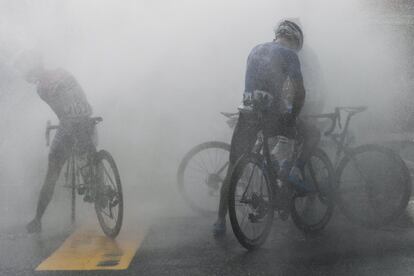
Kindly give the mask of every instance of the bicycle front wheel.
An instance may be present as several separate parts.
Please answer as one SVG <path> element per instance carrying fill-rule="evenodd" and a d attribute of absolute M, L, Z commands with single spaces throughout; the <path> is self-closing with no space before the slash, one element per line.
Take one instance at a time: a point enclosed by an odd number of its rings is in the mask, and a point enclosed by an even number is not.
<path fill-rule="evenodd" d="M 177 175 L 177 182 L 179 191 L 185 201 L 191 209 L 201 214 L 207 215 L 216 212 L 219 202 L 220 190 L 228 169 L 229 159 L 230 145 L 224 142 L 210 141 L 198 145 L 191 149 L 184 157 L 179 167 Z"/>
<path fill-rule="evenodd" d="M 242 246 L 249 250 L 255 249 L 261 246 L 267 238 L 271 228 L 274 214 L 273 205 L 273 194 L 271 185 L 267 176 L 263 162 L 259 156 L 251 154 L 241 161 L 234 169 L 230 185 L 228 198 L 229 202 L 229 215 L 233 231 L 236 237 Z"/>
<path fill-rule="evenodd" d="M 97 153 L 95 161 L 95 185 L 96 189 L 95 206 L 95 210 L 100 224 L 103 231 L 108 237 L 115 238 L 119 233 L 122 225 L 123 217 L 123 197 L 120 176 L 115 162 L 111 155 L 106 151 L 102 150 Z"/>
<path fill-rule="evenodd" d="M 352 150 L 350 154 L 346 155 L 340 163 L 337 170 L 338 180 L 338 185 L 336 193 L 339 207 L 345 216 L 355 223 L 368 227 L 379 227 L 387 224 L 396 219 L 403 213 L 407 206 L 411 193 L 411 178 L 407 167 L 402 159 L 390 149 L 376 145 L 363 145 Z"/>

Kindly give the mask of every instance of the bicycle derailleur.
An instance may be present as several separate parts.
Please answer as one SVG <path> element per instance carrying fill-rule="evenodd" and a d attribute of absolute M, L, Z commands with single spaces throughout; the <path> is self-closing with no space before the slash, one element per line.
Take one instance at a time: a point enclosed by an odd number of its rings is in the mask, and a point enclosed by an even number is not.
<path fill-rule="evenodd" d="M 254 212 L 248 214 L 248 218 L 250 222 L 255 223 L 260 222 L 261 219 L 264 218 L 267 213 L 269 208 L 267 203 L 263 198 L 262 196 L 259 196 L 255 193 L 253 193 L 251 197 L 251 203 L 250 201 L 251 206 L 254 211 Z"/>

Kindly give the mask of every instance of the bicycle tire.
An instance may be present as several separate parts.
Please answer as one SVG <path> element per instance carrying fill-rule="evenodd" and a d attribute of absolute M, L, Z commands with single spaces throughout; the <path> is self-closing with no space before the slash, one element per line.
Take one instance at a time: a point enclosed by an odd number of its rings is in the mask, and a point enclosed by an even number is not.
<path fill-rule="evenodd" d="M 264 163 L 263 158 L 259 155 L 253 153 L 248 155 L 236 165 L 232 174 L 228 197 L 229 203 L 228 205 L 229 209 L 229 216 L 232 228 L 233 231 L 237 239 L 242 246 L 249 250 L 253 250 L 258 248 L 266 241 L 272 226 L 274 214 L 273 203 L 273 190 L 266 172 L 263 173 L 263 175 L 268 192 L 269 202 L 265 212 L 266 220 L 264 223 L 264 230 L 255 238 L 251 238 L 246 235 L 241 226 L 244 220 L 240 222 L 237 216 L 236 205 L 236 191 L 239 180 L 243 175 L 243 172 L 248 164 L 252 164 L 262 170 L 264 167 Z M 250 213 L 247 219 L 250 220 Z"/>
<path fill-rule="evenodd" d="M 216 207 L 214 210 L 210 210 L 197 204 L 197 200 L 192 199 L 192 193 L 188 194 L 186 191 L 186 178 L 185 180 L 186 173 L 189 169 L 189 165 L 191 160 L 195 159 L 197 155 L 204 151 L 211 149 L 217 149 L 225 151 L 230 153 L 230 146 L 228 143 L 217 141 L 209 141 L 198 145 L 189 150 L 182 160 L 178 168 L 177 175 L 177 183 L 179 192 L 188 206 L 193 210 L 198 213 L 204 215 L 209 215 L 216 211 Z M 209 177 L 209 173 L 205 171 L 205 177 L 207 178 Z M 228 165 L 228 156 L 225 161 Z M 224 174 L 228 171 L 225 169 Z M 217 166 L 220 167 L 225 164 Z M 220 185 L 218 189 L 222 186 Z"/>
<path fill-rule="evenodd" d="M 411 177 L 413 177 L 414 175 L 414 142 L 410 140 L 395 140 L 393 141 L 389 141 L 384 143 L 384 147 L 385 146 L 391 149 L 401 157 L 401 158 L 407 166 L 410 172 Z"/>
<path fill-rule="evenodd" d="M 115 162 L 112 156 L 108 152 L 104 150 L 100 150 L 96 155 L 95 162 L 95 172 L 97 172 L 97 167 L 105 160 L 109 165 L 113 173 L 115 183 L 111 182 L 116 185 L 117 193 L 117 197 L 118 212 L 116 221 L 113 227 L 108 226 L 102 214 L 102 205 L 101 207 L 102 191 L 97 189 L 96 197 L 95 202 L 95 210 L 101 227 L 103 231 L 107 236 L 111 238 L 115 238 L 119 233 L 121 229 L 123 220 L 123 214 L 124 212 L 123 207 L 124 203 L 123 199 L 122 188 L 119 172 Z M 99 181 L 97 176 L 95 174 L 96 186 L 98 188 L 102 188 L 104 183 L 96 183 Z M 107 203 L 110 204 L 113 199 L 112 197 Z M 104 196 L 108 197 L 109 192 Z M 105 186 L 105 191 L 109 190 Z M 112 192 L 111 190 L 111 195 L 113 195 Z"/>
<path fill-rule="evenodd" d="M 337 190 L 335 196 L 341 211 L 349 220 L 359 225 L 371 228 L 377 228 L 388 224 L 399 217 L 403 213 L 407 206 L 411 195 L 411 177 L 408 169 L 404 162 L 399 155 L 394 152 L 390 149 L 385 147 L 373 144 L 367 144 L 352 149 L 350 154 L 346 155 L 339 164 L 337 170 Z M 372 187 L 380 187 L 377 183 L 373 186 L 369 187 L 369 183 L 364 185 L 364 194 L 367 194 L 368 202 L 358 201 L 353 201 L 351 205 L 345 200 L 346 190 L 348 188 L 343 188 L 345 171 L 350 166 L 352 160 L 357 160 L 357 157 L 369 153 L 373 153 L 381 155 L 383 159 L 364 163 L 377 166 L 373 175 L 382 175 L 384 180 L 388 177 L 392 179 L 393 184 L 391 189 L 384 193 L 383 197 L 387 199 L 381 203 L 391 203 L 391 195 L 399 190 L 400 197 L 397 201 L 393 210 L 381 218 L 376 214 L 375 216 L 363 214 L 372 209 L 374 213 L 381 210 L 375 210 L 369 201 L 373 201 L 374 194 L 368 190 Z M 367 204 L 368 208 L 361 208 L 355 213 L 350 206 L 358 208 L 358 204 Z M 390 166 L 383 170 L 380 168 L 381 162 L 389 162 Z M 357 171 L 362 169 L 354 165 Z M 390 177 L 389 175 L 383 176 L 385 173 L 391 173 Z M 360 188 L 356 186 L 348 190 Z M 361 196 L 361 193 L 354 193 L 358 196 Z M 382 196 L 378 193 L 375 193 L 375 196 Z M 373 169 L 368 167 L 368 171 Z M 368 173 L 364 172 L 365 176 Z M 381 205 L 376 205 L 381 207 Z"/>
<path fill-rule="evenodd" d="M 317 195 L 311 194 L 295 195 L 291 202 L 291 216 L 294 223 L 299 229 L 306 233 L 313 234 L 319 232 L 324 229 L 329 222 L 334 210 L 333 190 L 335 179 L 335 170 L 329 158 L 325 152 L 319 148 L 316 148 L 309 159 L 312 165 L 312 161 L 316 165 L 313 160 L 317 158 L 323 163 L 324 167 L 327 171 L 327 175 L 324 180 L 316 179 L 315 175 L 311 175 L 305 174 L 305 182 L 309 181 L 307 177 L 312 177 L 312 180 L 317 190 Z M 315 195 L 323 205 L 326 206 L 326 210 L 323 210 L 323 215 L 314 222 L 307 221 L 304 213 L 311 211 L 308 203 L 312 200 L 315 200 Z M 296 199 L 305 200 L 306 207 L 303 212 L 299 211 L 295 202 Z M 307 170 L 310 174 L 314 174 L 312 166 L 308 164 L 304 167 L 306 172 Z M 316 213 L 317 209 L 312 211 Z"/>

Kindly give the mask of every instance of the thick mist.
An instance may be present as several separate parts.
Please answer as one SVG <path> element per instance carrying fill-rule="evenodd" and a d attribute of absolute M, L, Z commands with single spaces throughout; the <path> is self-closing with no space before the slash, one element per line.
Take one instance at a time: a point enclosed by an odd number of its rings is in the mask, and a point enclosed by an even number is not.
<path fill-rule="evenodd" d="M 240 102 L 244 86 L 245 61 L 251 48 L 260 43 L 272 40 L 274 25 L 283 17 L 299 17 L 303 26 L 306 42 L 318 55 L 326 83 L 327 111 L 338 105 L 369 105 L 370 112 L 361 117 L 361 124 L 370 124 L 370 131 L 387 126 L 393 107 L 393 92 L 399 89 L 401 69 L 397 64 L 403 57 L 392 31 L 375 25 L 378 13 L 369 12 L 367 7 L 355 0 L 345 1 L 279 1 L 199 0 L 157 1 L 48 0 L 30 1 L 0 0 L 0 7 L 0 197 L 1 207 L 8 212 L 7 219 L 23 221 L 32 216 L 46 169 L 48 150 L 45 146 L 44 129 L 47 120 L 58 121 L 50 109 L 36 94 L 34 87 L 22 81 L 12 66 L 14 57 L 22 50 L 35 49 L 42 52 L 47 68 L 62 67 L 71 72 L 83 87 L 96 115 L 103 116 L 104 121 L 99 127 L 99 147 L 110 151 L 118 162 L 125 191 L 127 219 L 140 215 L 177 215 L 185 211 L 184 206 L 176 190 L 175 174 L 181 158 L 193 145 L 208 140 L 229 141 L 231 133 L 218 111 L 235 111 Z M 56 198 L 51 204 L 59 206 Z M 49 207 L 46 217 L 52 213 Z"/>

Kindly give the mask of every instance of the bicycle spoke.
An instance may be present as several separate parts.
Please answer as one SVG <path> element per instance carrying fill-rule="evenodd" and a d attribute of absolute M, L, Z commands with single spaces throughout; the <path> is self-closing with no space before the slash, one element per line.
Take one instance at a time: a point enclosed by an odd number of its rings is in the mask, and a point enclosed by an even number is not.
<path fill-rule="evenodd" d="M 216 173 L 219 174 L 220 174 L 225 171 L 225 170 L 228 166 L 229 162 L 228 161 L 226 162 L 225 163 L 219 170 L 218 169 Z"/>
<path fill-rule="evenodd" d="M 222 161 L 220 157 L 219 159 L 218 151 L 216 148 L 214 151 L 215 155 L 214 153 L 214 164 L 219 164 L 223 163 L 220 161 Z"/>
<path fill-rule="evenodd" d="M 180 165 L 177 177 L 180 193 L 187 202 L 190 207 L 196 211 L 206 214 L 207 213 L 215 212 L 218 204 L 217 199 L 220 193 L 220 188 L 225 178 L 228 160 L 225 160 L 229 153 L 228 144 L 217 142 L 208 142 L 195 147 L 184 158 Z"/>
<path fill-rule="evenodd" d="M 190 164 L 186 167 L 192 169 L 196 171 L 201 174 L 206 175 L 204 174 L 209 174 L 207 170 L 204 169 L 199 167 L 197 168 L 192 165 L 191 166 Z"/>
<path fill-rule="evenodd" d="M 111 177 L 110 177 L 108 172 L 106 168 L 105 167 L 104 165 L 103 167 L 104 171 L 106 175 L 107 175 L 110 180 L 111 184 L 115 187 L 116 187 L 116 185 L 113 181 Z"/>
<path fill-rule="evenodd" d="M 199 162 L 201 163 L 203 168 L 206 168 L 204 169 L 208 172 L 206 173 L 210 173 L 210 171 L 203 158 L 202 160 L 198 155 L 197 158 L 197 160 L 195 157 L 194 161 L 195 160 L 201 161 Z"/>
<path fill-rule="evenodd" d="M 214 168 L 214 163 L 215 165 L 214 160 L 211 156 L 211 155 L 210 151 L 207 152 L 208 160 L 210 161 L 209 164 L 212 165 L 210 168 Z"/>
<path fill-rule="evenodd" d="M 246 186 L 245 192 L 244 192 L 242 197 L 244 197 L 244 196 L 246 193 L 249 187 L 254 173 L 254 169 L 253 169 L 250 175 L 247 187 Z"/>
<path fill-rule="evenodd" d="M 208 173 L 208 170 L 203 163 L 198 160 L 199 159 L 194 158 L 192 159 L 191 160 L 188 165 L 196 166 L 200 171 L 204 171 Z"/>

